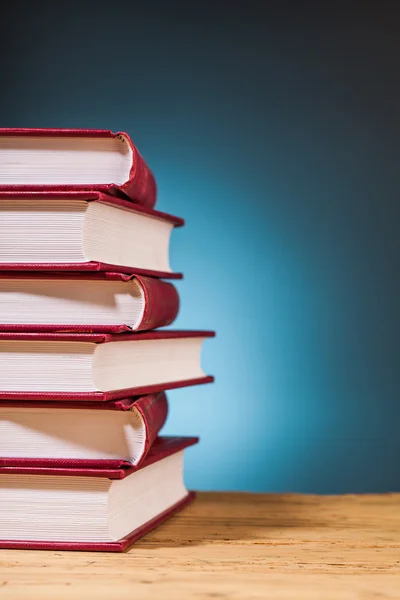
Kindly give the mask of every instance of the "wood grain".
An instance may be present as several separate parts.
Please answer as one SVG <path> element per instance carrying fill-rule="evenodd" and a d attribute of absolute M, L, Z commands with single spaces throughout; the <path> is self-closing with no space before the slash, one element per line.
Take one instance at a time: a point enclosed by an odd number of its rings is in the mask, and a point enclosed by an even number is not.
<path fill-rule="evenodd" d="M 96 599 L 196 599 L 313 600 L 400 599 L 400 494 L 353 496 L 261 495 L 236 493 L 201 493 L 193 505 L 135 545 L 125 554 L 80 553 L 0 550 L 0 599 Z"/>

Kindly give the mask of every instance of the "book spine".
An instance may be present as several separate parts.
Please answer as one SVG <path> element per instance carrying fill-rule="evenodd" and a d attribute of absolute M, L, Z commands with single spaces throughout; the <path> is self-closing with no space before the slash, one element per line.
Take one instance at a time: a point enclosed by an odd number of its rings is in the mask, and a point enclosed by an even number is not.
<path fill-rule="evenodd" d="M 131 409 L 139 412 L 143 420 L 146 432 L 145 443 L 143 454 L 137 466 L 143 461 L 166 421 L 168 413 L 168 402 L 164 391 L 157 394 L 152 394 L 138 398 Z"/>
<path fill-rule="evenodd" d="M 157 189 L 155 179 L 151 171 L 130 138 L 125 134 L 116 134 L 129 143 L 132 151 L 132 165 L 129 180 L 119 187 L 114 187 L 117 194 L 119 189 L 133 201 L 148 208 L 153 208 L 156 203 L 157 197 Z"/>
<path fill-rule="evenodd" d="M 179 296 L 177 290 L 172 284 L 152 278 L 137 276 L 137 280 L 142 287 L 145 299 L 145 307 L 142 320 L 137 330 L 140 331 L 155 329 L 160 327 L 164 327 L 171 324 L 175 319 L 179 310 Z"/>
<path fill-rule="evenodd" d="M 148 276 L 159 278 L 178 279 L 182 279 L 182 274 L 170 272 L 163 272 L 124 266 L 120 265 L 115 265 L 94 261 L 79 263 L 0 263 L 0 271 L 7 272 L 24 272 L 44 272 L 48 271 L 60 273 L 61 272 L 108 272 L 112 271 L 130 275 L 141 274 Z"/>

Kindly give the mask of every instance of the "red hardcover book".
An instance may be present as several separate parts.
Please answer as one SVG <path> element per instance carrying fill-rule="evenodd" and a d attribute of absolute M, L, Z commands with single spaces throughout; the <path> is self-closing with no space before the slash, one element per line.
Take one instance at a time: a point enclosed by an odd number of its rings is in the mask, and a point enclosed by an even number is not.
<path fill-rule="evenodd" d="M 205 375 L 200 366 L 200 355 L 204 339 L 215 336 L 215 332 L 199 331 L 158 330 L 148 332 L 111 334 L 89 333 L 0 333 L 0 399 L 7 400 L 86 401 L 108 401 L 213 381 L 213 377 Z"/>
<path fill-rule="evenodd" d="M 22 272 L 6 271 L 0 273 L 0 331 L 64 333 L 68 332 L 109 333 L 117 333 L 131 331 L 145 331 L 170 325 L 175 319 L 179 310 L 179 296 L 175 287 L 169 283 L 158 279 L 143 276 L 109 272 L 90 273 L 86 272 Z M 10 312 L 10 304 L 14 308 Z"/>
<path fill-rule="evenodd" d="M 129 398 L 112 402 L 42 402 L 38 401 L 22 402 L 14 402 L 0 401 L 0 466 L 58 467 L 103 468 L 116 468 L 138 466 L 142 463 L 166 420 L 168 412 L 168 402 L 164 392 L 134 398 Z"/>
<path fill-rule="evenodd" d="M 198 442 L 198 438 L 190 437 L 163 438 L 159 437 L 155 442 L 139 468 L 57 468 L 4 465 L 0 467 L 0 548 L 121 552 L 189 503 L 195 495 L 185 488 L 183 481 L 183 450 Z"/>
<path fill-rule="evenodd" d="M 128 134 L 124 132 L 114 133 L 108 130 L 72 129 L 60 129 L 0 128 L 0 150 L 2 157 L 0 168 L 0 190 L 70 191 L 99 191 L 128 198 L 134 202 L 152 208 L 156 202 L 156 183 L 153 175 Z"/>
<path fill-rule="evenodd" d="M 169 264 L 169 243 L 172 230 L 185 224 L 183 219 L 144 207 L 120 198 L 99 192 L 70 192 L 0 191 L 0 271 L 64 271 L 85 272 L 108 271 L 168 278 L 182 278 L 181 274 L 173 272 Z"/>

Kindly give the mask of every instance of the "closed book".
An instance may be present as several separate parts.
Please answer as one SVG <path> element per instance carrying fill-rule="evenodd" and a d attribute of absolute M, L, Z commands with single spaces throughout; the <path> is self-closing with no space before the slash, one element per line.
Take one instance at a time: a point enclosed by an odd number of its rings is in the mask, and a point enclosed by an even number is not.
<path fill-rule="evenodd" d="M 168 405 L 165 392 L 134 398 L 129 398 L 113 402 L 93 403 L 88 402 L 74 403 L 41 402 L 37 401 L 15 403 L 0 401 L 0 465 L 17 466 L 53 466 L 118 468 L 140 465 L 164 424 L 168 413 Z"/>
<path fill-rule="evenodd" d="M 183 460 L 184 450 L 197 442 L 198 438 L 189 437 L 161 438 L 156 440 L 140 468 L 84 468 L 12 466 L 6 464 L 0 467 L 0 548 L 97 551 L 120 552 L 180 510 L 192 500 L 195 495 L 186 489 L 183 479 Z"/>
<path fill-rule="evenodd" d="M 153 175 L 128 134 L 124 132 L 114 133 L 108 130 L 74 129 L 56 129 L 0 128 L 0 189 L 22 191 L 26 190 L 45 191 L 99 191 L 121 196 L 148 207 L 153 207 L 156 202 L 156 183 Z"/>
<path fill-rule="evenodd" d="M 171 283 L 155 278 L 111 272 L 92 273 L 88 272 L 22 272 L 6 271 L 0 273 L 0 331 L 49 332 L 96 332 L 117 333 L 125 331 L 143 331 L 168 326 L 175 320 L 179 309 L 179 297 L 176 289 Z"/>
<path fill-rule="evenodd" d="M 201 367 L 200 355 L 204 340 L 215 335 L 211 331 L 158 330 L 147 332 L 110 334 L 90 333 L 32 333 L 0 332 L 0 399 L 7 400 L 106 401 L 158 392 L 183 386 L 212 382 L 213 378 L 205 375 Z"/>
<path fill-rule="evenodd" d="M 185 223 L 182 219 L 141 206 L 120 198 L 98 192 L 20 192 L 0 191 L 0 270 L 37 271 L 113 271 L 169 278 L 182 277 L 172 271 L 169 260 L 169 247 L 172 230 Z"/>

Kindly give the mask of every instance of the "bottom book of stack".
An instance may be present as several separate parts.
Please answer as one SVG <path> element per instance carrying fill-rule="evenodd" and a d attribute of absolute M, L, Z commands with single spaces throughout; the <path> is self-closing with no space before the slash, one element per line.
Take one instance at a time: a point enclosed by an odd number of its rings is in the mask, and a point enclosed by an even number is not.
<path fill-rule="evenodd" d="M 66 467 L 61 463 L 56 466 L 27 466 L 3 459 L 0 468 L 0 548 L 22 548 L 120 552 L 188 504 L 194 498 L 194 493 L 187 490 L 183 481 L 183 461 L 184 449 L 198 442 L 198 437 L 158 437 L 139 467 L 104 468 L 99 460 L 99 467 Z"/>
<path fill-rule="evenodd" d="M 0 402 L 0 548 L 16 548 L 121 551 L 189 503 L 195 497 L 183 485 L 183 456 L 185 448 L 197 443 L 198 437 L 162 437 L 158 435 L 167 418 L 168 404 L 164 391 L 156 394 L 104 403 Z"/>

